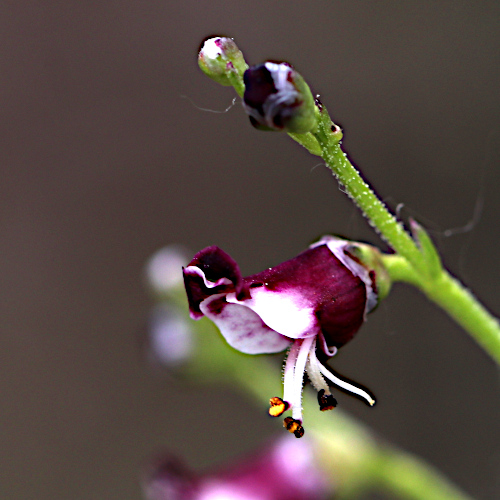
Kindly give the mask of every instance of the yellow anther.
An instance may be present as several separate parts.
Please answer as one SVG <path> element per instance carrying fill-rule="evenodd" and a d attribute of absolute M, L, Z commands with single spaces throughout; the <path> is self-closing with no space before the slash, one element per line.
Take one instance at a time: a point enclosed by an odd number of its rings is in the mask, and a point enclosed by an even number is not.
<path fill-rule="evenodd" d="M 270 404 L 269 415 L 273 417 L 277 417 L 281 415 L 289 408 L 289 404 L 283 401 L 281 398 L 277 397 L 272 397 L 270 400 Z"/>

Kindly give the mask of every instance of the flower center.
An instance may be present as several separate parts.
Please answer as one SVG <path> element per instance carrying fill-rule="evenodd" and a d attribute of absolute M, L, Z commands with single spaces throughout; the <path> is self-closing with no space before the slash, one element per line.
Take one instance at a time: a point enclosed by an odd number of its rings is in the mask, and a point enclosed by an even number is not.
<path fill-rule="evenodd" d="M 316 355 L 316 336 L 295 340 L 289 349 L 284 368 L 283 376 L 284 386 L 283 399 L 276 397 L 270 398 L 270 405 L 269 414 L 274 417 L 281 416 L 287 409 L 292 409 L 292 416 L 284 419 L 284 427 L 298 438 L 303 436 L 304 430 L 302 423 L 302 397 L 304 376 L 306 372 L 310 382 L 318 392 L 318 402 L 321 411 L 330 410 L 337 406 L 337 402 L 331 393 L 327 380 L 345 390 L 361 397 L 372 407 L 375 403 L 373 397 L 366 391 L 336 376 L 320 363 Z"/>

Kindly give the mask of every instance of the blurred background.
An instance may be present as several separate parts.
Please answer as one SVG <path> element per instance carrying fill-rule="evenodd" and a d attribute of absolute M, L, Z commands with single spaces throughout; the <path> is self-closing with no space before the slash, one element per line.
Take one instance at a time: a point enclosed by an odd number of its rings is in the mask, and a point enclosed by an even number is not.
<path fill-rule="evenodd" d="M 384 246 L 320 162 L 282 134 L 257 132 L 250 126 L 239 101 L 226 113 L 213 113 L 230 107 L 235 92 L 207 79 L 197 67 L 196 55 L 203 38 L 215 34 L 232 35 L 252 65 L 269 59 L 290 61 L 303 74 L 345 132 L 344 149 L 384 200 L 405 220 L 412 215 L 430 230 L 449 269 L 463 280 L 492 311 L 500 311 L 498 250 L 499 238 L 500 85 L 499 2 L 486 2 L 216 1 L 24 1 L 2 1 L 0 24 L 0 236 L 2 243 L 0 302 L 0 497 L 7 499 L 140 499 L 139 470 L 152 454 L 167 447 L 196 469 L 224 462 L 254 448 L 282 430 L 249 400 L 229 389 L 202 388 L 197 409 L 190 408 L 193 388 L 150 369 L 139 347 L 152 301 L 144 284 L 144 265 L 152 253 L 163 245 L 180 242 L 193 252 L 215 243 L 237 259 L 245 275 L 256 272 L 296 255 L 318 236 L 330 232 Z M 341 393 L 338 403 L 382 436 L 431 462 L 477 499 L 499 498 L 498 372 L 493 362 L 464 332 L 414 289 L 399 284 L 350 344 L 330 364 L 342 374 L 370 387 L 379 399 L 374 410 Z M 200 418 L 212 422 L 210 433 L 200 423 Z M 241 423 L 250 417 L 255 421 L 251 428 Z M 237 398 L 231 414 L 225 408 Z"/>

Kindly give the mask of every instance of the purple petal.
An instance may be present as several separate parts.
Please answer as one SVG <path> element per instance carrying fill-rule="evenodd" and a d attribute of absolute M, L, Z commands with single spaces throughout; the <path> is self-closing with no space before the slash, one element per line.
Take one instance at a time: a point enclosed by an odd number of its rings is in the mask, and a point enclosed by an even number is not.
<path fill-rule="evenodd" d="M 158 457 L 146 473 L 143 482 L 143 492 L 146 500 L 197 500 L 199 497 L 199 479 L 188 469 L 181 463 L 172 456 L 168 455 L 164 457 Z"/>
<path fill-rule="evenodd" d="M 281 334 L 293 338 L 304 338 L 323 333 L 329 346 L 339 347 L 349 341 L 364 321 L 366 298 L 366 286 L 362 279 L 354 274 L 332 251 L 326 243 L 322 243 L 305 251 L 293 259 L 245 279 L 249 286 L 251 295 L 251 300 L 238 301 L 232 294 L 228 294 L 228 301 L 235 303 L 244 303 L 259 315 L 266 324 Z"/>
<path fill-rule="evenodd" d="M 317 246 L 318 243 L 326 244 L 332 252 L 353 274 L 361 279 L 366 286 L 367 298 L 365 308 L 365 319 L 367 314 L 376 307 L 378 300 L 378 296 L 374 289 L 372 279 L 369 270 L 356 260 L 352 256 L 349 252 L 350 242 L 333 236 L 324 236 L 319 242 L 311 246 L 312 247 Z"/>
<path fill-rule="evenodd" d="M 193 259 L 183 271 L 185 286 L 189 304 L 190 314 L 193 319 L 200 319 L 204 314 L 200 311 L 199 304 L 209 296 L 223 292 L 234 292 L 242 299 L 249 296 L 248 288 L 245 284 L 238 266 L 236 262 L 227 254 L 215 245 L 204 249 L 197 253 Z"/>
<path fill-rule="evenodd" d="M 216 475 L 205 477 L 201 484 L 199 500 L 295 500 L 323 500 L 329 497 L 330 486 L 324 476 L 315 459 L 313 447 L 307 439 L 292 440 L 287 437 L 269 445 L 261 452 L 249 457 Z"/>
<path fill-rule="evenodd" d="M 306 438 L 297 441 L 286 437 L 274 442 L 268 442 L 258 452 L 235 461 L 234 460 L 227 466 L 202 475 L 196 476 L 169 456 L 159 459 L 152 465 L 143 480 L 143 491 L 147 500 L 324 500 L 331 497 L 333 479 L 327 478 L 319 466 L 312 443 Z"/>
<path fill-rule="evenodd" d="M 338 238 L 326 237 L 298 256 L 277 266 L 243 279 L 239 268 L 233 259 L 217 247 L 209 247 L 199 252 L 184 271 L 185 284 L 189 302 L 191 316 L 196 319 L 206 315 L 215 322 L 230 345 L 243 352 L 252 354 L 282 351 L 289 342 L 281 338 L 295 339 L 321 335 L 328 346 L 340 347 L 352 338 L 363 322 L 366 314 L 372 307 L 376 298 L 368 271 L 347 253 L 349 242 Z M 218 300 L 208 300 L 216 295 Z"/>

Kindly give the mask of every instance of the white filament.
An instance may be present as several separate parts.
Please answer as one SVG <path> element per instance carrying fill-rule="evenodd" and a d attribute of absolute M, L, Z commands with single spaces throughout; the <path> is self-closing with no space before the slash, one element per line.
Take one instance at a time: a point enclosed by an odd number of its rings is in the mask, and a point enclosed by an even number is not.
<path fill-rule="evenodd" d="M 283 382 L 284 387 L 283 400 L 292 406 L 293 391 L 294 381 L 294 376 L 295 366 L 300 346 L 299 342 L 295 341 L 297 342 L 292 343 L 288 352 L 284 369 Z"/>
<path fill-rule="evenodd" d="M 295 366 L 293 384 L 293 396 L 292 398 L 293 402 L 292 415 L 293 419 L 302 421 L 302 394 L 303 378 L 307 361 L 315 338 L 311 337 L 302 340 L 296 362 Z"/>
<path fill-rule="evenodd" d="M 360 388 L 353 385 L 337 377 L 330 372 L 322 365 L 318 362 L 321 373 L 328 379 L 336 385 L 350 392 L 358 395 L 362 397 L 372 406 L 375 404 L 375 400 L 365 391 Z"/>
<path fill-rule="evenodd" d="M 326 395 L 330 394 L 329 386 L 327 384 L 320 372 L 320 364 L 317 358 L 316 353 L 316 339 L 311 347 L 306 367 L 306 371 L 308 375 L 310 381 L 313 386 L 317 391 L 324 390 Z"/>

